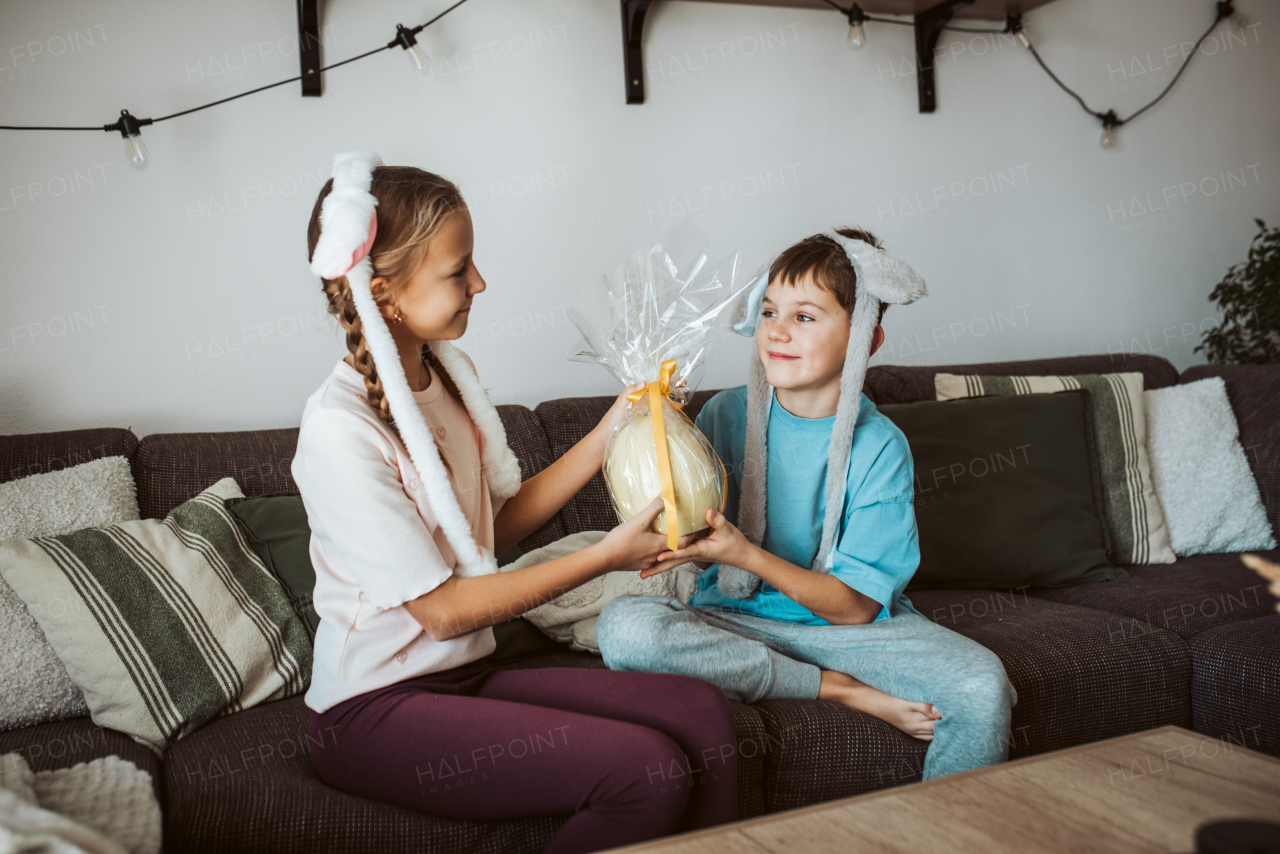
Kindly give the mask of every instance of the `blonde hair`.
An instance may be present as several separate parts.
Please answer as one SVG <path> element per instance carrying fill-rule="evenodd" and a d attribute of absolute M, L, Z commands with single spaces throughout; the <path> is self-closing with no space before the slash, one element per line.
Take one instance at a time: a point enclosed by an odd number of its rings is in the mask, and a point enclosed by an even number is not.
<path fill-rule="evenodd" d="M 430 241 L 440 230 L 449 217 L 465 209 L 466 205 L 457 186 L 444 178 L 414 167 L 396 166 L 378 166 L 372 173 L 371 193 L 378 199 L 376 239 L 369 253 L 374 277 L 385 277 L 390 283 L 380 295 L 381 302 L 391 301 L 407 285 L 426 257 Z M 398 433 L 378 371 L 364 337 L 362 322 L 357 312 L 347 276 L 322 280 L 322 287 L 328 301 L 328 311 L 337 317 L 346 334 L 347 345 L 357 369 L 364 379 L 367 400 L 382 421 Z M 321 232 L 320 215 L 323 202 L 331 191 L 333 183 L 331 178 L 321 190 L 313 209 L 308 228 L 308 258 L 313 257 Z M 449 393 L 461 404 L 461 396 L 453 380 L 428 346 L 423 345 L 422 357 L 438 375 Z"/>

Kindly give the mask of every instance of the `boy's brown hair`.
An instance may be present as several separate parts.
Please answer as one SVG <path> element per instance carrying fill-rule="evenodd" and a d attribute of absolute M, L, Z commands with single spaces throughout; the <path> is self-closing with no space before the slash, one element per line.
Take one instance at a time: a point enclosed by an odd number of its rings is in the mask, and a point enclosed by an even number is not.
<path fill-rule="evenodd" d="M 815 234 L 795 244 L 782 252 L 772 264 L 769 273 L 769 281 L 792 286 L 810 273 L 815 284 L 832 294 L 843 309 L 852 314 L 855 302 L 856 284 L 855 272 L 842 246 L 830 237 L 822 234 Z M 835 230 L 842 236 L 863 241 L 877 248 L 884 248 L 879 239 L 863 229 L 846 227 Z M 881 301 L 877 321 L 881 322 L 889 304 Z"/>

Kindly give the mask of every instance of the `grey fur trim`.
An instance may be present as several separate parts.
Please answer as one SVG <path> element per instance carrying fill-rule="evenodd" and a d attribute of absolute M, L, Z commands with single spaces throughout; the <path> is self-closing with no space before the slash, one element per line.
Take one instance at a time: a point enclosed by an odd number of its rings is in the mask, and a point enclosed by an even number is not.
<path fill-rule="evenodd" d="M 825 508 L 821 541 L 812 569 L 819 572 L 827 573 L 826 560 L 833 545 L 843 512 L 850 453 L 861 401 L 862 388 L 869 359 L 870 342 L 878 321 L 879 305 L 877 300 L 869 298 L 860 278 L 856 287 L 855 305 L 845 362 L 840 381 L 840 396 L 830 441 L 824 488 Z"/>
<path fill-rule="evenodd" d="M 769 403 L 772 397 L 772 389 L 768 384 L 764 368 L 759 359 L 754 358 L 749 369 L 746 438 L 739 509 L 739 529 L 754 546 L 762 545 L 766 524 L 767 490 L 767 435 Z M 758 588 L 760 579 L 752 573 L 734 566 L 722 564 L 718 576 L 718 587 L 725 596 L 735 599 L 746 599 Z"/>

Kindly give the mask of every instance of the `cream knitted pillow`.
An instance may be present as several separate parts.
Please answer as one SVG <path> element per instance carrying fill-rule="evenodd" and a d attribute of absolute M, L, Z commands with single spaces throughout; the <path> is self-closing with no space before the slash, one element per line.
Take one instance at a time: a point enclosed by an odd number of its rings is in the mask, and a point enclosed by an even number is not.
<path fill-rule="evenodd" d="M 1174 551 L 1181 556 L 1274 549 L 1277 545 L 1254 477 L 1239 438 L 1238 425 L 1221 376 L 1144 392 L 1147 415 L 1147 442 L 1154 484 L 1164 511 Z"/>
<path fill-rule="evenodd" d="M 0 484 L 0 540 L 60 535 L 84 528 L 139 518 L 135 487 L 127 459 L 119 456 L 100 459 L 59 471 L 44 473 Z M 26 605 L 0 575 L 0 649 L 5 650 L 0 662 L 0 731 L 89 714 L 82 692 L 73 682 Z M 54 609 L 59 603 L 50 602 L 47 606 Z"/>

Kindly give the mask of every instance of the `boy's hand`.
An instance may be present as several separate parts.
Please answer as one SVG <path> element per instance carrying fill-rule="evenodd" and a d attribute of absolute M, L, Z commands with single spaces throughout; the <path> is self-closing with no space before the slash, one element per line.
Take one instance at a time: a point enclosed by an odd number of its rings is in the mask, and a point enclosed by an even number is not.
<path fill-rule="evenodd" d="M 660 553 L 677 554 L 666 550 L 667 535 L 653 533 L 649 527 L 664 508 L 663 498 L 659 497 L 630 520 L 615 527 L 595 547 L 603 552 L 606 571 L 641 571 L 644 577 L 664 571 L 687 561 L 684 560 L 661 560 Z M 693 534 L 679 539 L 679 545 L 683 549 L 691 542 Z"/>
<path fill-rule="evenodd" d="M 706 514 L 706 520 L 712 528 L 709 535 L 687 543 L 681 543 L 681 548 L 675 551 L 664 551 L 657 556 L 658 564 L 641 572 L 641 578 L 647 578 L 674 566 L 691 561 L 729 564 L 735 566 L 742 566 L 743 558 L 753 547 L 743 534 L 718 511 L 708 507 Z"/>

